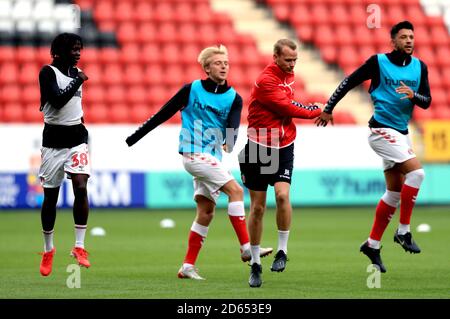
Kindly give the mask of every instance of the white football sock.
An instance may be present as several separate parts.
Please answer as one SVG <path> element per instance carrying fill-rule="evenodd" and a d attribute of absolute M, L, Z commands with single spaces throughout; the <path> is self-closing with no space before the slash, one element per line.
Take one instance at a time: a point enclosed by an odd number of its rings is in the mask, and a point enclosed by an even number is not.
<path fill-rule="evenodd" d="M 46 252 L 50 252 L 53 248 L 53 238 L 54 230 L 48 231 L 44 231 L 43 229 L 44 241 L 44 251 Z"/>
<path fill-rule="evenodd" d="M 75 247 L 83 248 L 84 250 L 84 242 L 87 225 L 76 225 L 75 223 L 75 235 L 76 239 L 75 243 Z"/>
<path fill-rule="evenodd" d="M 255 263 L 260 264 L 261 264 L 260 255 L 260 245 L 252 245 L 250 246 L 251 252 L 251 259 L 250 263 L 251 265 Z"/>

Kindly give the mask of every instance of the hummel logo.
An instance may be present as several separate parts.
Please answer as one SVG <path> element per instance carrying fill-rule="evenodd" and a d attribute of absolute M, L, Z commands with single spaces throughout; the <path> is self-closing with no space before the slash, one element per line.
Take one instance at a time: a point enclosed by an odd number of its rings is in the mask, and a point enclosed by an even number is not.
<path fill-rule="evenodd" d="M 245 216 L 239 216 L 239 220 L 243 221 L 244 219 L 245 221 Z"/>

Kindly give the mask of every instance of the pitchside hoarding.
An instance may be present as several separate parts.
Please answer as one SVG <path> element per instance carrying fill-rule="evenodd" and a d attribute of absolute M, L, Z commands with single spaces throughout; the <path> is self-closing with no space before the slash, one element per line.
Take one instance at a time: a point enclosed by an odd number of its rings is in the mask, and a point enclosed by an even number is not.
<path fill-rule="evenodd" d="M 92 173 L 88 186 L 89 199 L 91 207 L 109 207 L 194 208 L 192 178 L 183 168 L 178 149 L 179 126 L 164 125 L 156 129 L 130 149 L 125 143 L 125 138 L 138 127 L 134 125 L 88 125 L 90 136 L 90 150 Z M 320 128 L 313 126 L 299 126 L 295 149 L 295 161 L 291 197 L 293 205 L 333 206 L 338 205 L 371 205 L 377 202 L 384 191 L 384 184 L 380 161 L 367 144 L 368 127 L 343 126 Z M 0 136 L 13 138 L 2 138 L 0 142 L 2 153 L 0 164 L 0 209 L 15 208 L 39 208 L 42 202 L 43 194 L 37 175 L 40 163 L 41 125 L 2 125 L 0 127 Z M 418 199 L 418 204 L 450 204 L 450 166 L 445 164 L 425 166 L 426 177 Z M 224 154 L 224 162 L 240 183 L 237 154 L 245 143 L 245 127 L 242 126 L 235 149 L 231 154 Z M 71 207 L 73 203 L 73 195 L 70 180 L 66 180 L 62 186 L 58 206 L 63 207 Z M 275 206 L 273 189 L 269 188 L 268 205 Z M 226 196 L 221 195 L 218 205 L 225 208 L 227 202 Z M 247 191 L 245 202 L 250 203 Z"/>

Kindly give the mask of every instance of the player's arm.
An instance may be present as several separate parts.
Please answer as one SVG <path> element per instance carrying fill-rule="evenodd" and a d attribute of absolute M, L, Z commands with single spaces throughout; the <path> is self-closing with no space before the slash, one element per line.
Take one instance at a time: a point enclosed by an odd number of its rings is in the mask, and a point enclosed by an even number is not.
<path fill-rule="evenodd" d="M 236 96 L 231 107 L 227 120 L 226 127 L 226 134 L 224 144 L 224 150 L 229 153 L 232 152 L 238 136 L 238 132 L 239 128 L 243 103 L 242 97 L 237 93 Z"/>
<path fill-rule="evenodd" d="M 333 119 L 332 114 L 333 110 L 339 101 L 351 90 L 363 82 L 370 79 L 372 80 L 371 87 L 377 87 L 379 83 L 379 72 L 377 56 L 373 55 L 362 65 L 351 74 L 342 81 L 332 94 L 327 102 L 323 112 L 315 122 L 318 126 L 326 126 L 329 120 L 333 125 Z"/>
<path fill-rule="evenodd" d="M 257 87 L 256 99 L 267 108 L 274 113 L 282 117 L 286 117 L 310 119 L 320 116 L 321 110 L 318 106 L 306 106 L 298 102 L 291 100 L 274 79 L 268 77 L 255 84 Z"/>
<path fill-rule="evenodd" d="M 127 137 L 126 142 L 128 146 L 132 146 L 147 134 L 155 128 L 169 119 L 180 110 L 187 105 L 191 88 L 191 84 L 187 84 L 180 89 L 167 103 L 163 105 L 161 109 L 140 126 L 134 133 Z"/>
<path fill-rule="evenodd" d="M 428 70 L 426 64 L 421 61 L 420 60 L 421 66 L 421 78 L 419 87 L 417 92 L 414 92 L 414 96 L 411 100 L 414 104 L 424 109 L 427 109 L 430 105 L 432 100 L 429 83 L 428 78 Z"/>
<path fill-rule="evenodd" d="M 64 89 L 60 89 L 57 83 L 56 76 L 52 68 L 48 66 L 44 66 L 41 70 L 39 76 L 39 81 L 41 97 L 41 111 L 43 107 L 48 101 L 55 109 L 61 109 L 74 95 L 78 90 L 81 85 L 87 78 L 81 71 Z"/>

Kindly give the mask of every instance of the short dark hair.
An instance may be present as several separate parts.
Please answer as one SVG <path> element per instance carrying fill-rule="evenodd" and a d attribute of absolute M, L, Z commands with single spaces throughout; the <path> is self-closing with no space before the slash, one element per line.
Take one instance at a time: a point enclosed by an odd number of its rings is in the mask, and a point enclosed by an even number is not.
<path fill-rule="evenodd" d="M 393 26 L 390 31 L 391 39 L 394 39 L 398 32 L 402 29 L 408 29 L 414 31 L 414 27 L 412 23 L 406 20 L 401 22 L 400 22 Z"/>
<path fill-rule="evenodd" d="M 55 58 L 55 54 L 61 57 L 66 57 L 72 49 L 75 44 L 79 42 L 81 46 L 82 49 L 83 47 L 83 43 L 81 38 L 79 35 L 72 33 L 62 33 L 58 35 L 57 35 L 51 44 L 51 48 L 50 52 L 52 57 Z"/>

